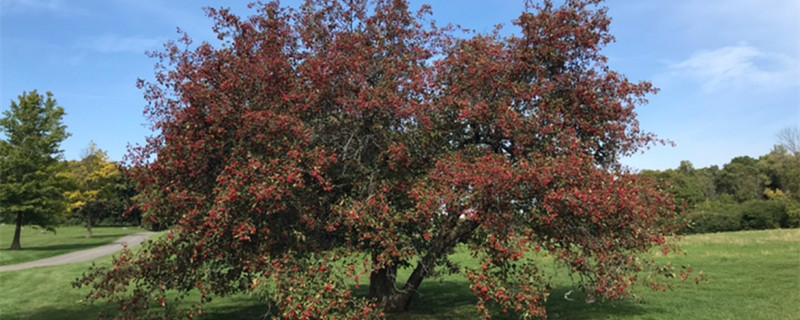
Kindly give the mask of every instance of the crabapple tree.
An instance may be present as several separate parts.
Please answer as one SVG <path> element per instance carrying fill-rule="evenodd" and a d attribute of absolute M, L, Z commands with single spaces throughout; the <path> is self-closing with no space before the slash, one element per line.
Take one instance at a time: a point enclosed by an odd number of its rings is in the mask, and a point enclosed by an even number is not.
<path fill-rule="evenodd" d="M 668 238 L 682 227 L 671 197 L 648 181 L 626 171 L 617 160 L 660 140 L 639 129 L 635 111 L 655 89 L 647 82 L 634 83 L 609 68 L 600 50 L 613 39 L 608 30 L 610 19 L 598 0 L 532 4 L 514 21 L 515 35 L 463 33 L 429 22 L 429 6 L 413 12 L 405 0 L 310 0 L 295 10 L 275 3 L 260 4 L 256 15 L 243 19 L 223 9 L 207 9 L 222 45 L 192 44 L 188 36 L 153 55 L 160 60 L 155 83 L 140 82 L 150 104 L 146 110 L 158 135 L 131 153 L 131 172 L 139 185 L 139 205 L 149 222 L 171 227 L 167 236 L 138 253 L 126 252 L 116 259 L 112 268 L 93 268 L 75 283 L 92 287 L 87 300 L 106 299 L 120 304 L 119 318 L 195 316 L 212 297 L 245 291 L 259 291 L 275 316 L 287 319 L 365 319 L 408 310 L 421 283 L 446 266 L 466 277 L 478 300 L 478 313 L 490 318 L 489 305 L 530 318 L 546 316 L 548 278 L 533 256 L 547 254 L 584 279 L 583 286 L 593 298 L 615 300 L 627 297 L 641 270 L 666 270 L 637 255 L 658 246 L 669 252 Z M 459 246 L 472 251 L 476 262 L 469 266 L 454 266 L 447 258 Z M 187 311 L 177 307 L 183 295 L 199 290 L 202 302 Z M 352 294 L 352 282 L 370 286 L 367 297 Z M 407 277 L 398 277 L 402 267 L 411 271 Z"/>

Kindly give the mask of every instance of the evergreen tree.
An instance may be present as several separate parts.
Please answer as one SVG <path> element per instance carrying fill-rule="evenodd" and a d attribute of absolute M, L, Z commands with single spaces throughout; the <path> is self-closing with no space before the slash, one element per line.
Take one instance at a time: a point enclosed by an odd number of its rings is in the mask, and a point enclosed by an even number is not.
<path fill-rule="evenodd" d="M 64 111 L 48 91 L 44 96 L 34 91 L 18 96 L 19 102 L 12 102 L 9 110 L 5 111 L 0 119 L 0 185 L 0 215 L 6 220 L 13 220 L 16 225 L 11 250 L 21 250 L 20 233 L 23 225 L 35 225 L 53 231 L 53 227 L 64 209 L 63 173 L 62 152 L 59 148 L 61 142 L 70 136 L 62 122 Z"/>

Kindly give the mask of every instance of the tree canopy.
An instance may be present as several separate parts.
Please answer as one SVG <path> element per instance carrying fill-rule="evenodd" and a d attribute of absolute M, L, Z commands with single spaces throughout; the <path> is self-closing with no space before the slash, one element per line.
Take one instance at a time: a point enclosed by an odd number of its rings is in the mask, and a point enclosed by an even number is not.
<path fill-rule="evenodd" d="M 69 162 L 69 177 L 73 183 L 73 190 L 66 193 L 69 203 L 68 208 L 72 214 L 76 216 L 86 223 L 87 231 L 87 237 L 92 237 L 92 227 L 100 220 L 108 216 L 113 212 L 120 215 L 124 212 L 127 201 L 126 197 L 121 194 L 123 179 L 122 172 L 118 166 L 109 159 L 105 151 L 101 150 L 92 141 L 81 160 Z"/>
<path fill-rule="evenodd" d="M 23 225 L 33 225 L 52 230 L 53 226 L 57 223 L 64 210 L 64 181 L 62 176 L 63 166 L 60 160 L 62 152 L 59 148 L 61 142 L 69 136 L 62 122 L 64 111 L 48 91 L 44 96 L 34 91 L 28 93 L 24 92 L 18 98 L 18 102 L 12 101 L 9 110 L 5 111 L 0 119 L 0 185 L 0 214 L 8 221 L 13 221 L 16 225 L 11 250 L 21 250 L 20 232 Z"/>
<path fill-rule="evenodd" d="M 259 6 L 257 15 L 242 19 L 226 10 L 207 9 L 223 46 L 192 45 L 188 35 L 154 56 L 161 60 L 155 83 L 140 83 L 150 104 L 147 111 L 159 135 L 133 152 L 132 174 L 140 186 L 139 204 L 149 222 L 171 227 L 167 238 L 151 243 L 144 252 L 123 254 L 112 269 L 94 268 L 75 284 L 92 286 L 88 300 L 106 299 L 120 303 L 120 318 L 179 313 L 167 292 L 198 290 L 206 302 L 211 296 L 243 291 L 260 291 L 279 317 L 290 319 L 364 319 L 406 310 L 423 280 L 431 277 L 458 245 L 473 251 L 478 267 L 452 268 L 468 278 L 479 301 L 479 312 L 489 318 L 489 303 L 527 317 L 544 317 L 549 285 L 541 267 L 527 256 L 546 253 L 585 279 L 583 285 L 593 298 L 616 300 L 628 296 L 640 270 L 667 270 L 636 256 L 660 245 L 667 253 L 672 246 L 665 240 L 682 226 L 670 195 L 658 190 L 651 181 L 625 171 L 616 160 L 659 140 L 639 129 L 634 109 L 656 90 L 647 82 L 634 83 L 609 68 L 600 50 L 613 39 L 608 30 L 610 19 L 598 1 L 569 1 L 561 7 L 547 1 L 522 13 L 514 23 L 519 35 L 504 38 L 499 32 L 456 37 L 452 29 L 428 23 L 429 6 L 410 12 L 407 1 L 310 1 L 296 9 L 282 8 L 275 1 Z M 347 281 L 369 282 L 369 297 L 353 295 Z M 397 279 L 398 268 L 411 268 L 408 279 Z M 199 306 L 183 316 L 202 312 Z M 151 302 L 163 307 L 151 311 Z"/>

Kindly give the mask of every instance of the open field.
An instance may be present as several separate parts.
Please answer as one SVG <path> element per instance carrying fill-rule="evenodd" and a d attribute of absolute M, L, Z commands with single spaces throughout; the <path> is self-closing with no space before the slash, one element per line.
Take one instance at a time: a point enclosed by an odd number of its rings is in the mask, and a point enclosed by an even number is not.
<path fill-rule="evenodd" d="M 707 274 L 708 281 L 697 286 L 693 281 L 683 282 L 679 280 L 671 282 L 673 290 L 666 292 L 656 292 L 642 286 L 636 290 L 637 297 L 623 302 L 586 304 L 578 293 L 572 294 L 573 302 L 563 299 L 564 294 L 571 289 L 565 275 L 558 275 L 564 284 L 553 292 L 547 306 L 550 319 L 800 319 L 800 229 L 789 229 L 712 234 L 687 236 L 682 242 L 687 255 L 672 255 L 660 258 L 678 267 L 688 265 Z M 70 284 L 90 263 L 84 263 L 66 266 L 0 273 L 0 319 L 90 319 L 100 310 L 100 306 L 86 307 L 79 303 L 86 291 L 73 289 Z M 423 285 L 410 313 L 389 318 L 396 320 L 419 319 L 476 319 L 474 300 L 465 281 L 457 276 L 448 276 L 441 281 L 429 280 Z M 205 319 L 260 319 L 267 309 L 247 295 L 215 299 L 208 307 Z M 496 319 L 517 319 L 516 315 L 507 315 Z M 108 263 L 109 257 L 97 262 Z"/>
<path fill-rule="evenodd" d="M 8 250 L 13 239 L 14 231 L 14 225 L 0 225 L 0 266 L 14 264 L 46 258 L 80 250 L 87 249 L 111 243 L 126 235 L 144 231 L 136 227 L 121 228 L 117 227 L 93 227 L 93 238 L 86 238 L 86 228 L 79 226 L 68 226 L 57 228 L 56 233 L 48 232 L 38 228 L 26 227 L 21 232 L 21 243 L 23 250 L 19 251 L 12 251 Z"/>

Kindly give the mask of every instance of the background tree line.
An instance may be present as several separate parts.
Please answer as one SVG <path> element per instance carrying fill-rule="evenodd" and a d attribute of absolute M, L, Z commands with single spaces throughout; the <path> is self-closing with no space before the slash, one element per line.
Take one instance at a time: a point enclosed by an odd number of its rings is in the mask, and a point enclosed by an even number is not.
<path fill-rule="evenodd" d="M 669 191 L 675 196 L 675 200 L 687 213 L 688 225 L 686 232 L 699 233 L 757 229 L 790 228 L 800 226 L 800 138 L 800 131 L 795 128 L 789 128 L 779 132 L 779 143 L 771 152 L 756 159 L 748 156 L 737 157 L 721 167 L 713 166 L 697 169 L 688 161 L 682 161 L 678 168 L 661 171 L 643 171 L 641 175 L 653 177 L 667 185 Z"/>
<path fill-rule="evenodd" d="M 61 225 L 85 225 L 87 229 L 87 237 L 92 237 L 92 226 L 103 226 L 140 225 L 141 219 L 139 210 L 132 206 L 134 198 L 137 193 L 133 182 L 128 176 L 127 168 L 116 162 L 109 159 L 106 151 L 99 149 L 92 141 L 85 151 L 81 159 L 75 160 L 60 160 L 57 165 L 58 169 L 55 175 L 57 180 L 59 193 L 52 196 L 52 201 L 58 202 L 57 206 L 60 210 L 50 212 L 40 219 L 34 218 L 22 224 L 35 226 L 49 230 Z M 0 223 L 16 223 L 10 215 L 0 215 Z"/>
<path fill-rule="evenodd" d="M 139 223 L 138 212 L 128 210 L 136 193 L 132 180 L 128 178 L 127 169 L 110 160 L 105 152 L 91 143 L 80 160 L 64 161 L 60 144 L 70 135 L 62 121 L 65 112 L 49 92 L 43 95 L 35 91 L 23 92 L 0 117 L 0 199 L 0 223 L 15 224 L 15 230 L 10 250 L 22 250 L 20 235 L 23 226 L 34 226 L 55 232 L 55 226 L 66 224 L 86 224 L 88 237 L 92 236 L 91 227 L 100 223 L 110 224 Z"/>

